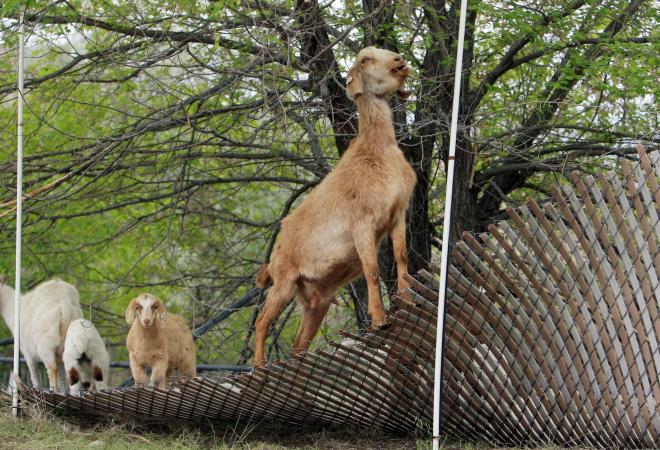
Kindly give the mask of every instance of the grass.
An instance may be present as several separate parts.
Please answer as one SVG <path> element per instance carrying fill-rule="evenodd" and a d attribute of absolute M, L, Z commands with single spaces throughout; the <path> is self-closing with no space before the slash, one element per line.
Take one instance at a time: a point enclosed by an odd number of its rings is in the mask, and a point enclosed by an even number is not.
<path fill-rule="evenodd" d="M 245 449 L 266 450 L 321 449 L 380 449 L 385 450 L 426 448 L 418 445 L 414 438 L 390 436 L 374 431 L 367 432 L 343 429 L 294 430 L 288 427 L 260 424 L 194 425 L 166 423 L 134 423 L 110 420 L 92 424 L 80 424 L 79 419 L 65 420 L 49 412 L 32 409 L 23 417 L 13 417 L 7 408 L 3 408 L 0 418 L 0 449 L 74 449 L 91 448 L 114 449 L 197 449 L 240 450 Z"/>
<path fill-rule="evenodd" d="M 377 430 L 361 430 L 350 428 L 301 429 L 280 424 L 207 424 L 195 425 L 169 422 L 165 423 L 137 423 L 110 419 L 95 423 L 81 422 L 80 418 L 62 418 L 49 411 L 30 406 L 23 417 L 13 417 L 7 404 L 0 402 L 0 448 L 5 449 L 140 449 L 159 449 L 175 450 L 179 449 L 256 450 L 290 450 L 299 449 L 340 450 L 390 450 L 409 449 L 422 450 L 431 449 L 430 440 L 418 440 L 412 437 L 393 436 Z M 482 450 L 490 447 L 452 442 L 441 445 L 444 450 Z M 543 450 L 558 450 L 549 447 Z"/>

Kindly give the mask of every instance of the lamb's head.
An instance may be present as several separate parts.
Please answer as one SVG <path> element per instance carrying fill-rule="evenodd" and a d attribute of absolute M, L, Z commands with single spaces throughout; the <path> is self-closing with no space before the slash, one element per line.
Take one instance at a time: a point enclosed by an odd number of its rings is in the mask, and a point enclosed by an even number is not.
<path fill-rule="evenodd" d="M 155 324 L 157 320 L 166 321 L 166 314 L 165 307 L 162 301 L 150 294 L 142 294 L 130 301 L 125 313 L 125 320 L 131 325 L 137 313 L 140 323 L 144 328 L 150 328 Z"/>
<path fill-rule="evenodd" d="M 379 97 L 386 97 L 395 93 L 402 98 L 406 98 L 411 94 L 404 90 L 404 83 L 409 73 L 409 69 L 405 60 L 400 54 L 387 50 L 371 47 L 367 47 L 360 51 L 354 64 L 348 73 L 347 82 L 347 96 L 354 101 L 361 95 L 371 95 Z"/>

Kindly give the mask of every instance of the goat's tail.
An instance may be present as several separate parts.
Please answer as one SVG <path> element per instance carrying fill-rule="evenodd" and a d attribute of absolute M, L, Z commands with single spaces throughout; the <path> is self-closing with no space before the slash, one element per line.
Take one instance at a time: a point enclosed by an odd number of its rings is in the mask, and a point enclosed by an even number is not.
<path fill-rule="evenodd" d="M 267 263 L 262 265 L 257 274 L 255 282 L 258 287 L 263 288 L 267 287 L 272 281 L 270 273 L 268 269 L 270 265 Z"/>

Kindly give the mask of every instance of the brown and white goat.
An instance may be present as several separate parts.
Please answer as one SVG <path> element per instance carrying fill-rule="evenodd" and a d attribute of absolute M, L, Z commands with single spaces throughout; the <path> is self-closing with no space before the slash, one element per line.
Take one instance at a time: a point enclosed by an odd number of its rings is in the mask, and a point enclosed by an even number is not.
<path fill-rule="evenodd" d="M 294 354 L 306 350 L 319 328 L 338 289 L 364 273 L 368 286 L 368 308 L 374 329 L 382 327 L 386 322 L 379 286 L 378 249 L 385 235 L 391 236 L 397 267 L 398 292 L 410 286 L 403 277 L 407 271 L 406 212 L 416 181 L 416 175 L 397 144 L 387 98 L 394 94 L 407 98 L 403 85 L 409 73 L 405 60 L 397 53 L 368 46 L 360 52 L 355 63 L 348 73 L 347 96 L 357 104 L 359 116 L 359 132 L 335 167 L 292 213 L 283 220 L 269 264 L 263 266 L 257 276 L 257 284 L 264 288 L 272 279 L 273 283 L 256 324 L 255 366 L 264 366 L 266 358 L 264 349 L 266 336 L 271 325 L 294 296 L 303 307 L 302 322 L 293 346 Z"/>
<path fill-rule="evenodd" d="M 67 330 L 62 357 L 68 380 L 70 392 L 75 395 L 88 390 L 102 390 L 106 388 L 109 375 L 109 356 L 103 340 L 96 328 L 91 322 L 83 319 L 78 319 L 71 322 Z"/>
<path fill-rule="evenodd" d="M 136 385 L 147 385 L 146 367 L 151 367 L 151 385 L 157 386 L 173 377 L 176 368 L 180 377 L 196 377 L 196 350 L 191 331 L 181 316 L 166 313 L 165 306 L 161 300 L 149 294 L 141 294 L 130 302 L 125 312 L 125 319 L 131 326 L 126 342 L 129 353 L 130 368 Z"/>

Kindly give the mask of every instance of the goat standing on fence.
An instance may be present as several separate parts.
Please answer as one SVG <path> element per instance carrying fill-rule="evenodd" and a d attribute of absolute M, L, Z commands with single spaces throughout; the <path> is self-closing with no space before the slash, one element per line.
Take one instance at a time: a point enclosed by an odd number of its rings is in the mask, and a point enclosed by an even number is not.
<path fill-rule="evenodd" d="M 42 362 L 46 366 L 50 388 L 62 392 L 66 390 L 65 370 L 62 357 L 66 333 L 71 322 L 82 317 L 78 291 L 74 286 L 61 280 L 54 279 L 42 283 L 21 297 L 21 312 L 20 349 L 26 360 L 30 373 L 32 385 L 36 387 L 40 386 L 38 363 Z M 14 328 L 14 289 L 6 284 L 0 278 L 0 312 L 7 325 L 15 338 L 16 332 Z"/>
<path fill-rule="evenodd" d="M 263 288 L 272 280 L 273 284 L 256 324 L 255 366 L 265 365 L 265 340 L 270 326 L 294 296 L 303 307 L 303 317 L 293 348 L 294 354 L 306 350 L 319 328 L 338 289 L 364 273 L 368 287 L 368 308 L 373 328 L 381 328 L 386 322 L 384 308 L 380 296 L 379 282 L 380 278 L 377 257 L 380 243 L 387 234 L 391 238 L 397 265 L 397 279 L 399 292 L 410 286 L 403 278 L 407 271 L 406 212 L 416 181 L 416 175 L 397 144 L 387 98 L 395 93 L 404 98 L 409 94 L 402 89 L 409 70 L 402 55 L 368 46 L 358 54 L 357 61 L 348 72 L 347 94 L 357 105 L 359 116 L 359 133 L 335 167 L 293 212 L 283 220 L 269 264 L 263 266 L 257 276 L 257 284 Z"/>
<path fill-rule="evenodd" d="M 109 356 L 102 338 L 92 323 L 82 318 L 71 322 L 68 328 L 64 346 L 63 359 L 71 394 L 77 394 L 81 391 L 90 390 L 101 390 L 107 388 L 107 378 L 109 374 Z"/>
<path fill-rule="evenodd" d="M 151 367 L 151 385 L 158 386 L 173 378 L 174 371 L 178 370 L 178 377 L 196 377 L 196 350 L 191 331 L 181 316 L 166 313 L 164 304 L 161 300 L 149 294 L 141 294 L 130 302 L 125 312 L 125 319 L 131 326 L 126 342 L 129 353 L 130 368 L 136 385 L 146 385 L 148 378 L 146 372 L 146 367 Z"/>

